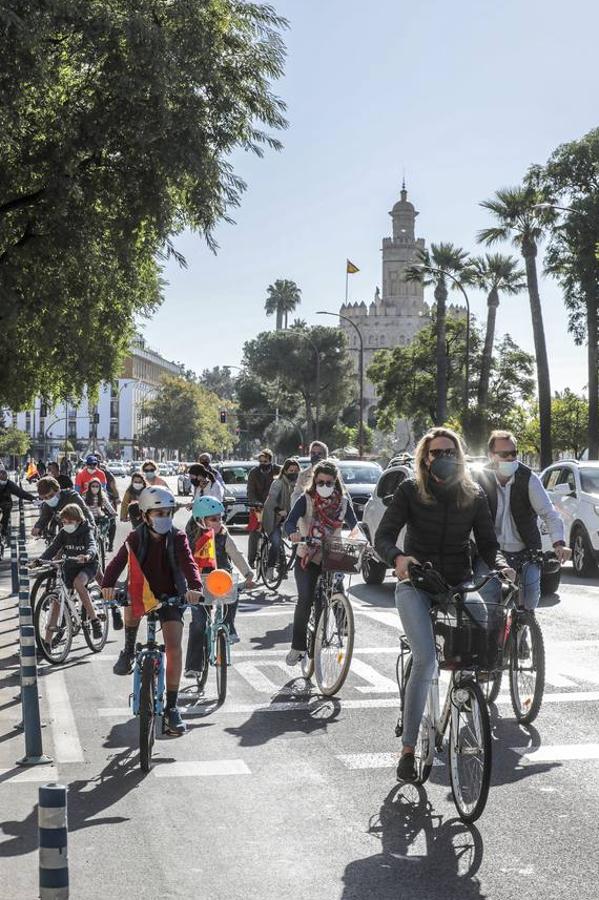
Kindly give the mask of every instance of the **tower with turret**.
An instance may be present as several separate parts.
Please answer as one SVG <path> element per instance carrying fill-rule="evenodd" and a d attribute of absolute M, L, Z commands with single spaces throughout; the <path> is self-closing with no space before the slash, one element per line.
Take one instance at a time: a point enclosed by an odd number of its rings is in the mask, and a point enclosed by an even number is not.
<path fill-rule="evenodd" d="M 392 236 L 382 238 L 382 293 L 377 286 L 372 302 L 367 306 L 364 302 L 343 304 L 339 313 L 350 318 L 360 328 L 364 343 L 364 372 L 368 368 L 376 351 L 385 348 L 391 349 L 397 346 L 405 346 L 429 319 L 429 307 L 424 301 L 424 289 L 421 283 L 404 281 L 406 269 L 418 262 L 418 251 L 425 249 L 425 240 L 415 236 L 415 223 L 418 213 L 409 199 L 404 181 L 399 198 L 389 213 L 392 220 Z M 341 318 L 340 324 L 347 336 L 350 348 L 357 351 L 359 342 L 355 330 Z M 364 393 L 366 405 L 370 406 L 377 401 L 373 384 L 365 379 Z M 358 353 L 351 352 L 356 371 L 358 367 Z"/>

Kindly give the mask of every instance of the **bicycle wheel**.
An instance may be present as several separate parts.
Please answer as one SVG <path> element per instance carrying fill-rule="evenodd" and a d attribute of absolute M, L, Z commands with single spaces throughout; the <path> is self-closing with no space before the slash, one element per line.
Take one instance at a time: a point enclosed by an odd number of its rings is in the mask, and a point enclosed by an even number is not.
<path fill-rule="evenodd" d="M 216 671 L 217 693 L 219 705 L 225 702 L 227 687 L 227 637 L 224 630 L 220 630 L 217 635 L 216 640 L 216 661 L 215 665 Z"/>
<path fill-rule="evenodd" d="M 325 602 L 316 630 L 314 652 L 314 668 L 317 684 L 321 693 L 326 696 L 332 696 L 339 691 L 347 676 L 350 667 L 354 641 L 354 620 L 352 606 L 344 594 L 338 593 L 333 596 L 328 604 Z"/>
<path fill-rule="evenodd" d="M 34 611 L 39 597 L 39 596 L 48 591 L 53 589 L 55 585 L 55 572 L 51 571 L 38 575 L 34 580 L 30 592 L 30 606 Z"/>
<path fill-rule="evenodd" d="M 103 573 L 106 567 L 106 551 L 105 538 L 102 532 L 99 533 L 97 541 L 98 551 L 99 565 Z"/>
<path fill-rule="evenodd" d="M 491 732 L 488 709 L 480 688 L 474 681 L 460 683 L 452 689 L 449 740 L 449 758 L 451 787 L 455 805 L 461 819 L 466 822 L 474 822 L 482 813 L 488 797 L 492 760 Z"/>
<path fill-rule="evenodd" d="M 43 594 L 36 606 L 34 614 L 34 626 L 37 645 L 42 655 L 49 663 L 56 665 L 64 662 L 70 652 L 73 636 L 72 620 L 68 610 L 64 605 L 59 621 L 58 613 L 60 606 L 60 594 L 50 591 Z M 46 632 L 50 629 L 50 642 L 46 642 Z"/>
<path fill-rule="evenodd" d="M 147 654 L 143 659 L 141 676 L 139 714 L 140 724 L 139 740 L 140 760 L 140 766 L 143 772 L 149 772 L 151 768 L 151 760 L 155 734 L 155 671 L 154 660 Z"/>
<path fill-rule="evenodd" d="M 487 704 L 489 705 L 495 702 L 499 694 L 501 686 L 503 672 L 501 669 L 494 672 L 485 673 L 488 680 L 479 682 L 483 696 Z"/>
<path fill-rule="evenodd" d="M 516 719 L 521 724 L 529 724 L 537 717 L 542 703 L 545 681 L 545 654 L 543 636 L 534 612 L 523 613 L 513 630 L 509 666 L 511 702 Z"/>
<path fill-rule="evenodd" d="M 102 627 L 102 635 L 99 639 L 94 638 L 91 628 L 91 624 L 84 609 L 85 617 L 83 620 L 83 630 L 84 638 L 90 650 L 95 653 L 99 653 L 104 647 L 107 641 L 109 630 L 109 618 L 107 605 L 102 596 L 100 589 L 96 589 L 92 588 L 89 592 L 93 604 Z"/>
<path fill-rule="evenodd" d="M 210 651 L 206 635 L 204 638 L 204 664 L 201 673 L 196 677 L 197 693 L 203 693 L 208 678 L 210 659 Z"/>
<path fill-rule="evenodd" d="M 307 680 L 311 679 L 314 673 L 314 656 L 315 634 L 315 621 L 314 604 L 312 607 L 306 633 L 306 651 L 300 662 L 300 666 L 303 677 Z"/>
<path fill-rule="evenodd" d="M 271 542 L 266 536 L 262 542 L 260 561 L 260 572 L 262 580 L 267 588 L 272 591 L 276 591 L 282 582 L 285 571 L 285 560 L 281 553 L 278 554 L 277 563 L 272 568 L 272 577 L 268 577 L 269 568 L 268 563 L 268 559 L 271 548 Z"/>

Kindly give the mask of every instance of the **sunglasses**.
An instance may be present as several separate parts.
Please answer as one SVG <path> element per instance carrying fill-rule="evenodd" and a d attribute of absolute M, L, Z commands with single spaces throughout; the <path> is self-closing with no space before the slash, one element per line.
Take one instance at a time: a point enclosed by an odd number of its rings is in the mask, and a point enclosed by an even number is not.
<path fill-rule="evenodd" d="M 501 459 L 515 459 L 517 455 L 517 450 L 507 450 L 505 451 L 494 451 L 497 456 Z"/>
<path fill-rule="evenodd" d="M 452 448 L 435 448 L 433 449 L 429 449 L 429 453 L 432 457 L 437 458 L 444 456 L 449 457 L 456 457 L 457 453 L 456 449 Z"/>
<path fill-rule="evenodd" d="M 320 480 L 316 481 L 316 486 L 331 486 L 335 484 L 334 480 Z"/>

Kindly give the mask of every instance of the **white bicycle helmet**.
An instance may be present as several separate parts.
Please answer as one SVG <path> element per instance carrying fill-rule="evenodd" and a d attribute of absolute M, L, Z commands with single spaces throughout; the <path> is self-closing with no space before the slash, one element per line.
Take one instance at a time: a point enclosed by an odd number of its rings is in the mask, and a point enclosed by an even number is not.
<path fill-rule="evenodd" d="M 174 509 L 176 505 L 175 497 L 169 489 L 159 486 L 149 487 L 142 490 L 139 496 L 139 508 L 144 513 L 148 512 L 154 509 Z"/>

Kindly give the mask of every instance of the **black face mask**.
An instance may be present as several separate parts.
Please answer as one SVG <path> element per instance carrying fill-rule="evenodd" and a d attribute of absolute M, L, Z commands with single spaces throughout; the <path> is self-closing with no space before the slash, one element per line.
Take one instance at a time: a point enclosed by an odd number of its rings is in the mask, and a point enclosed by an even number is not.
<path fill-rule="evenodd" d="M 266 463 L 268 464 L 260 464 L 260 470 L 264 472 L 266 472 L 270 471 L 271 467 L 272 467 L 270 463 Z"/>
<path fill-rule="evenodd" d="M 437 478 L 441 484 L 437 482 L 434 486 L 444 488 L 452 486 L 457 479 L 458 471 L 458 463 L 457 459 L 451 457 L 443 456 L 434 459 L 431 464 L 430 469 L 431 474 Z"/>
<path fill-rule="evenodd" d="M 298 473 L 291 473 L 287 472 L 289 473 L 285 473 L 285 477 L 287 478 L 289 482 L 294 483 L 296 482 L 298 477 Z"/>

